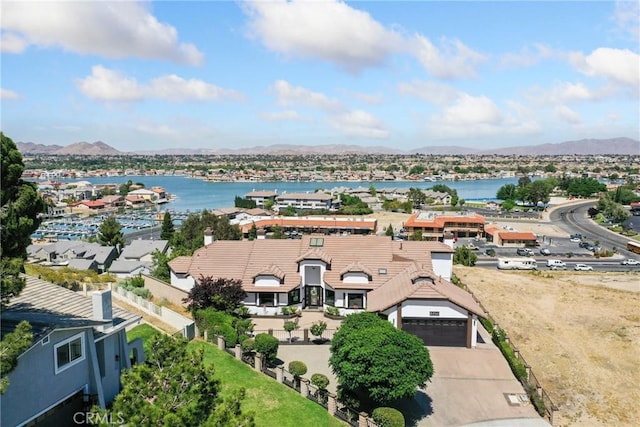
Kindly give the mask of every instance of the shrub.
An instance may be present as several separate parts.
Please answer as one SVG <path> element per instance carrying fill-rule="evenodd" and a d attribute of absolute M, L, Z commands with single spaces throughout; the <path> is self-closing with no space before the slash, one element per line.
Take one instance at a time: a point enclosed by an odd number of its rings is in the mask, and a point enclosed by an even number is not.
<path fill-rule="evenodd" d="M 126 279 L 123 283 L 123 285 L 130 286 L 136 288 L 143 288 L 145 284 L 144 279 L 141 275 L 139 275 Z"/>
<path fill-rule="evenodd" d="M 313 323 L 310 328 L 310 332 L 315 336 L 321 338 L 323 333 L 326 329 L 327 327 L 327 323 L 323 321 L 319 320 L 319 321 Z"/>
<path fill-rule="evenodd" d="M 326 375 L 318 373 L 314 373 L 311 377 L 310 382 L 315 386 L 322 390 L 325 390 L 330 382 L 329 378 Z"/>
<path fill-rule="evenodd" d="M 256 346 L 255 340 L 252 338 L 247 338 L 242 341 L 241 340 L 241 345 L 242 351 L 246 353 L 248 352 L 252 352 L 255 350 Z"/>
<path fill-rule="evenodd" d="M 405 427 L 405 421 L 404 417 L 402 413 L 396 409 L 388 407 L 378 407 L 372 412 L 372 417 L 376 424 L 380 427 Z"/>
<path fill-rule="evenodd" d="M 308 371 L 307 367 L 305 363 L 301 361 L 291 361 L 288 366 L 288 369 L 290 373 L 297 377 L 304 375 Z"/>
<path fill-rule="evenodd" d="M 488 333 L 493 334 L 493 326 L 492 322 L 488 319 L 483 318 L 479 318 L 480 322 Z"/>
<path fill-rule="evenodd" d="M 326 309 L 326 313 L 333 316 L 340 316 L 340 312 L 339 308 L 330 306 L 329 305 Z"/>
<path fill-rule="evenodd" d="M 234 317 L 224 312 L 209 308 L 205 309 L 197 310 L 194 317 L 199 328 L 203 330 L 207 330 L 211 338 L 215 335 L 221 335 L 225 340 L 226 346 L 231 347 L 238 343 L 238 336 L 240 335 L 234 326 Z"/>
<path fill-rule="evenodd" d="M 298 322 L 290 321 L 286 321 L 283 326 L 284 330 L 288 332 L 289 336 L 289 342 L 293 341 L 292 340 L 291 334 L 294 330 L 299 329 L 299 327 Z"/>
<path fill-rule="evenodd" d="M 255 350 L 260 353 L 264 355 L 265 361 L 269 364 L 273 364 L 277 356 L 278 349 L 279 345 L 278 339 L 269 334 L 265 333 L 261 333 L 256 335 L 255 340 Z"/>

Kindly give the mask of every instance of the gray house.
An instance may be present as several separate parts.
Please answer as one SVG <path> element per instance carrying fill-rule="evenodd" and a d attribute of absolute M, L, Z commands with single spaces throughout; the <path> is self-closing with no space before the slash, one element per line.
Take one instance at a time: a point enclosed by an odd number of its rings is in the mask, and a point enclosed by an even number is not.
<path fill-rule="evenodd" d="M 169 244 L 168 240 L 144 240 L 140 239 L 138 240 L 134 240 L 128 245 L 124 247 L 120 255 L 119 260 L 140 261 L 150 263 L 153 261 L 152 254 L 157 250 L 162 253 L 166 253 L 169 248 Z"/>
<path fill-rule="evenodd" d="M 131 367 L 131 355 L 140 363 L 144 358 L 141 339 L 127 343 L 125 328 L 139 322 L 142 317 L 112 306 L 111 291 L 95 291 L 88 297 L 32 277 L 26 277 L 27 285 L 19 296 L 12 299 L 10 303 L 1 313 L 3 335 L 13 330 L 19 321 L 26 320 L 33 326 L 33 345 L 19 356 L 17 366 L 8 376 L 10 385 L 0 400 L 0 424 L 4 426 L 43 425 L 57 426 L 74 424 L 73 414 L 85 411 L 95 403 L 103 408 L 114 399 L 120 390 L 120 378 L 122 371 Z"/>

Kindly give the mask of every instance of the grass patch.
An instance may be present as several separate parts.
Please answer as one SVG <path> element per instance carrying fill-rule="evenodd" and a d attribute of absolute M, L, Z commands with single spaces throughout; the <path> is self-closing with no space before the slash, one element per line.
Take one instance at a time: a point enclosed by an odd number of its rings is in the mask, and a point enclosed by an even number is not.
<path fill-rule="evenodd" d="M 324 408 L 305 398 L 293 390 L 253 370 L 227 353 L 219 350 L 210 344 L 202 342 L 191 342 L 188 347 L 195 348 L 204 348 L 204 363 L 213 363 L 216 375 L 221 381 L 223 396 L 243 386 L 246 390 L 246 398 L 242 403 L 243 410 L 254 411 L 256 426 L 262 426 L 297 427 L 302 425 L 315 426 L 344 426 L 341 422 L 328 414 Z"/>
<path fill-rule="evenodd" d="M 329 415 L 324 408 L 305 398 L 291 389 L 252 369 L 225 352 L 219 350 L 211 344 L 200 341 L 192 341 L 187 346 L 192 349 L 202 348 L 204 352 L 204 362 L 214 365 L 216 377 L 221 381 L 222 396 L 227 396 L 231 391 L 244 387 L 246 391 L 246 397 L 242 404 L 243 411 L 254 411 L 256 426 L 297 427 L 301 425 L 331 427 L 345 426 L 340 421 Z M 141 337 L 146 343 L 153 335 L 161 333 L 145 323 L 129 330 L 127 336 L 129 341 Z"/>

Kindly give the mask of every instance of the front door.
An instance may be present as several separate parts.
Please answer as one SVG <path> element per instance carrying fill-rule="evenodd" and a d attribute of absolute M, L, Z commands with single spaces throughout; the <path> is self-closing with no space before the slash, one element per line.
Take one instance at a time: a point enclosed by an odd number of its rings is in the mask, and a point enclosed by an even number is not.
<path fill-rule="evenodd" d="M 310 286 L 306 285 L 305 288 L 305 298 L 307 307 L 320 307 L 323 305 L 322 298 L 322 293 L 323 291 L 321 286 Z"/>

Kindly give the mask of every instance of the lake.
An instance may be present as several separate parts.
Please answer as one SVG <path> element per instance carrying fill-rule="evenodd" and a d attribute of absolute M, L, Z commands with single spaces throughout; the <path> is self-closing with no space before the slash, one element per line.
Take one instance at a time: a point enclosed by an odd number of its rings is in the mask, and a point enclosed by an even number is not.
<path fill-rule="evenodd" d="M 146 187 L 160 186 L 177 198 L 173 202 L 162 205 L 160 210 L 169 209 L 176 211 L 195 211 L 216 209 L 234 206 L 234 200 L 237 195 L 242 197 L 252 191 L 275 191 L 279 193 L 312 192 L 320 188 L 329 189 L 336 187 L 343 187 L 352 188 L 363 187 L 368 188 L 372 185 L 378 189 L 383 188 L 407 188 L 416 187 L 424 190 L 441 183 L 457 190 L 459 198 L 469 201 L 484 201 L 495 200 L 497 189 L 506 184 L 517 184 L 518 178 L 509 178 L 463 181 L 420 182 L 412 181 L 373 182 L 367 181 L 313 182 L 209 182 L 199 179 L 177 176 L 131 176 L 127 177 L 92 177 L 69 180 L 65 178 L 59 181 L 64 182 L 87 181 L 93 184 L 114 184 L 119 185 L 129 180 L 144 183 Z"/>

